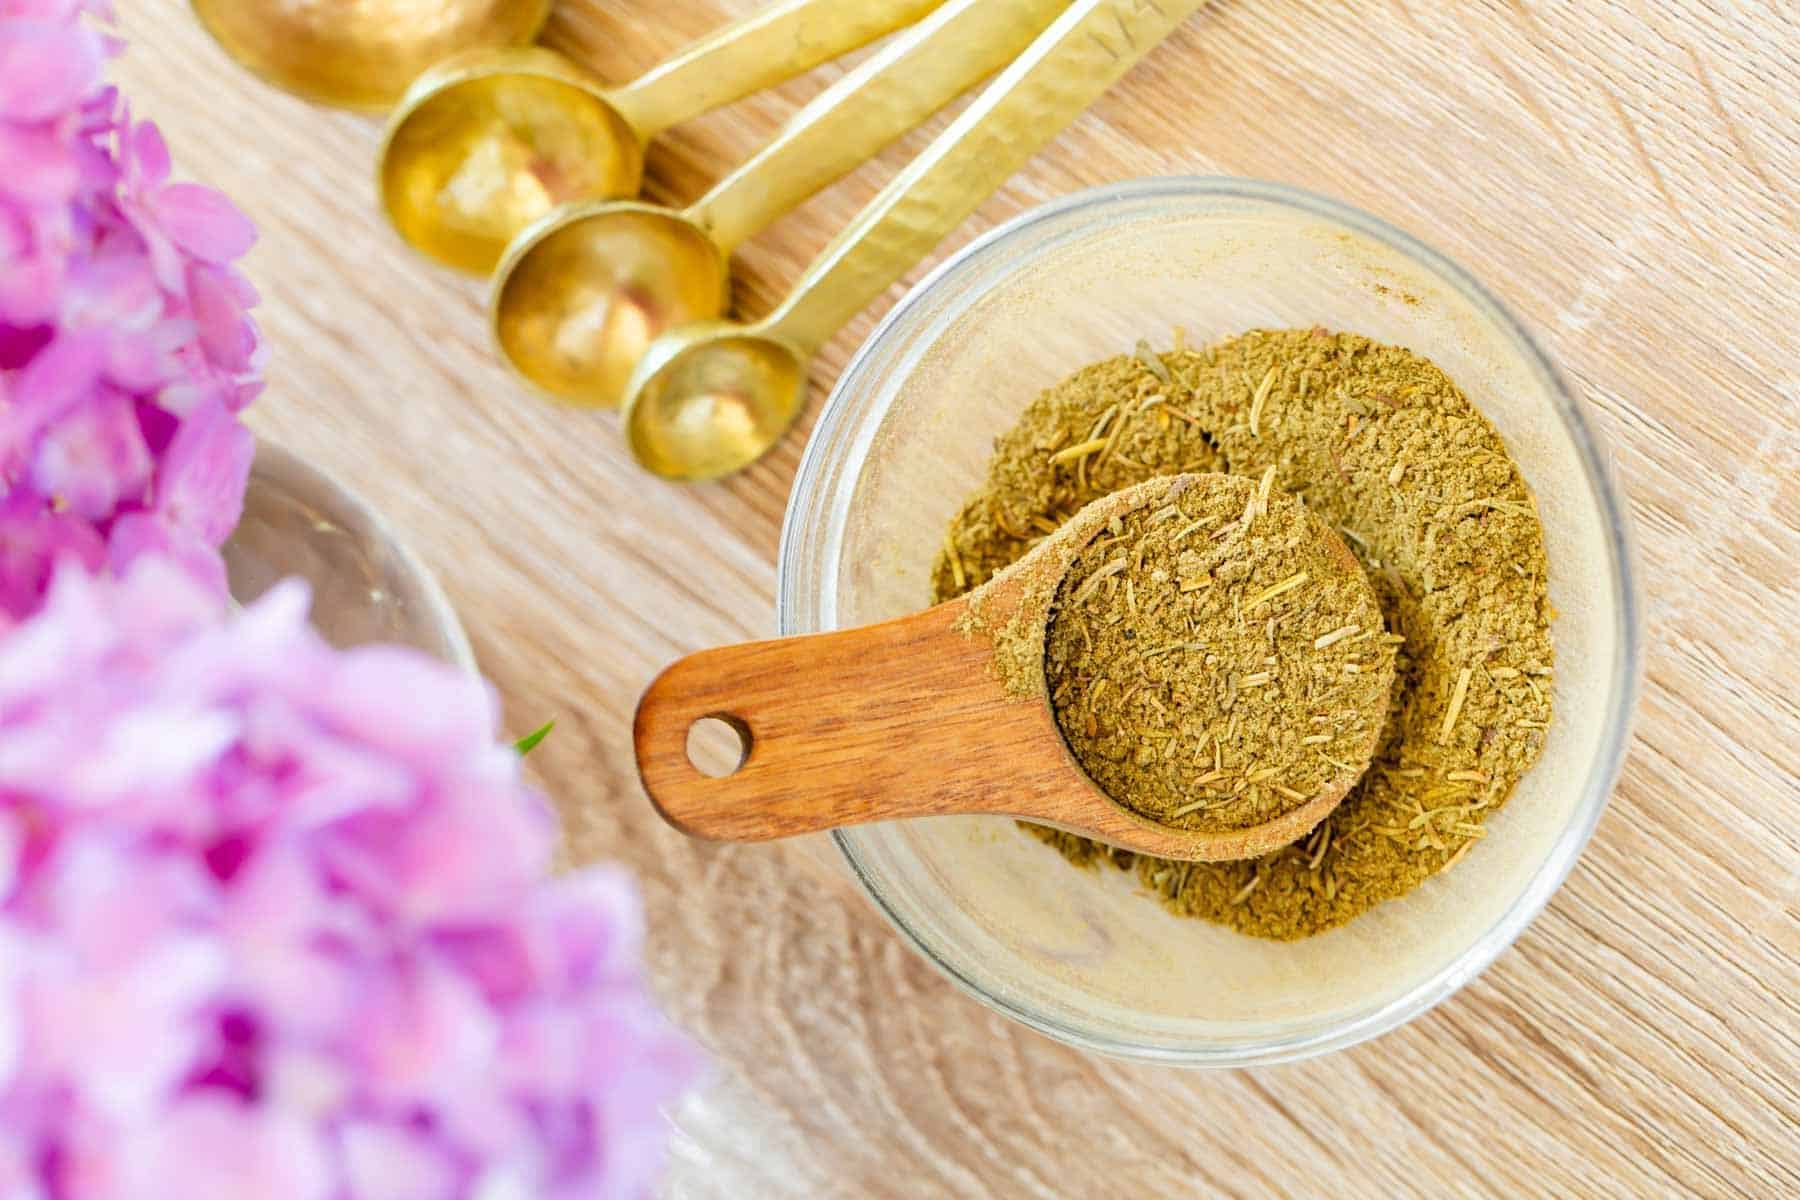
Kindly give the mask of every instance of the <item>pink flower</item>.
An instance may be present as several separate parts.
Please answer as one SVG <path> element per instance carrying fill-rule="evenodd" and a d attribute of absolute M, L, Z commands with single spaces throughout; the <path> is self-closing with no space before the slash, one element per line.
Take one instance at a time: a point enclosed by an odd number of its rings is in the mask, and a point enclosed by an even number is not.
<path fill-rule="evenodd" d="M 221 401 L 203 402 L 187 415 L 166 449 L 151 508 L 159 519 L 210 544 L 220 544 L 235 526 L 241 512 L 245 483 L 254 453 L 254 437 L 229 414 Z"/>
<path fill-rule="evenodd" d="M 27 493 L 0 500 L 0 634 L 12 623 L 5 614 L 35 610 L 57 564 L 72 563 L 83 570 L 98 571 L 107 564 L 107 545 L 89 524 L 69 514 L 52 512 Z"/>
<path fill-rule="evenodd" d="M 641 920 L 631 882 L 607 868 L 547 880 L 555 828 L 547 807 L 521 784 L 517 754 L 496 740 L 495 700 L 481 681 L 399 648 L 333 651 L 306 625 L 304 590 L 290 582 L 236 615 L 170 563 L 146 557 L 115 581 L 61 571 L 41 611 L 0 640 L 0 1197 L 354 1200 L 394 1197 L 645 1197 L 661 1169 L 668 1103 L 694 1075 L 694 1053 L 658 1013 L 640 981 Z"/>
<path fill-rule="evenodd" d="M 234 415 L 261 390 L 262 342 L 249 313 L 257 293 L 232 265 L 255 241 L 255 229 L 221 194 L 197 184 L 174 181 L 167 147 L 153 124 L 132 121 L 116 91 L 99 83 L 100 65 L 117 47 L 87 17 L 109 18 L 109 6 L 89 0 L 0 0 L 0 628 L 35 611 L 59 557 L 72 557 L 91 569 L 124 568 L 150 550 L 182 564 L 207 587 L 223 591 L 224 569 L 216 551 L 238 520 L 253 445 Z"/>
<path fill-rule="evenodd" d="M 185 1200 L 328 1200 L 333 1194 L 332 1151 L 318 1129 L 288 1113 L 243 1105 L 221 1096 L 202 1094 L 177 1102 L 163 1118 L 133 1130 L 118 1152 L 117 1195 L 132 1197 L 181 1197 Z M 398 1196 L 406 1193 L 370 1191 L 369 1196 Z"/>
<path fill-rule="evenodd" d="M 51 121 L 75 108 L 97 81 L 103 50 L 99 35 L 81 24 L 25 17 L 0 25 L 0 119 L 17 125 Z"/>
<path fill-rule="evenodd" d="M 118 205 L 143 240 L 163 289 L 175 294 L 185 290 L 185 262 L 189 260 L 215 264 L 227 263 L 247 252 L 257 236 L 253 225 L 219 192 L 193 183 L 167 183 L 172 167 L 165 141 L 152 123 L 144 122 L 131 127 L 122 147 L 124 189 Z"/>
<path fill-rule="evenodd" d="M 29 481 L 33 488 L 43 494 L 59 497 L 68 511 L 89 521 L 106 518 L 123 502 L 138 499 L 144 491 L 153 466 L 131 400 L 120 392 L 98 391 L 94 398 L 48 429 L 37 445 Z"/>

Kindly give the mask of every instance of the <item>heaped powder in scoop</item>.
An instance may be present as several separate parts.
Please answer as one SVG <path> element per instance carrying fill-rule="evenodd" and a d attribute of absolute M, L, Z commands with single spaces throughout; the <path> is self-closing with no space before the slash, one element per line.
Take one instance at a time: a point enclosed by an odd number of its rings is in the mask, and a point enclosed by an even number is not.
<path fill-rule="evenodd" d="M 1328 789 L 1339 796 L 1366 768 L 1387 713 L 1395 653 L 1372 588 L 1337 536 L 1292 496 L 1272 491 L 1273 470 L 1259 482 L 1221 474 L 1183 476 L 1163 502 L 1127 513 L 1086 546 L 1059 584 L 1042 665 L 1058 724 L 1082 768 L 1116 801 L 1150 820 L 1187 830 L 1228 831 L 1263 824 L 1303 806 Z"/>

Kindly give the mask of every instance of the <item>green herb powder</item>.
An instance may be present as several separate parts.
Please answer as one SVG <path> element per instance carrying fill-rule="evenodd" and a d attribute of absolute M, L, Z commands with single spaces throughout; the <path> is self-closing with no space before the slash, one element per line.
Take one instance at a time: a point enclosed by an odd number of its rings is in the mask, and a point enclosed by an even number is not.
<path fill-rule="evenodd" d="M 1329 790 L 1338 795 L 1366 768 L 1387 713 L 1394 655 L 1372 587 L 1336 535 L 1292 496 L 1272 492 L 1273 470 L 1258 484 L 1239 476 L 1184 475 L 1165 502 L 1114 518 L 1110 529 L 1085 547 L 1059 585 L 1041 663 L 1056 719 L 1077 760 L 1101 788 L 1125 807 L 1165 825 L 1208 832 L 1236 830 L 1273 821 Z"/>
<path fill-rule="evenodd" d="M 1133 871 L 1175 914 L 1216 921 L 1255 936 L 1292 940 L 1334 927 L 1452 867 L 1485 835 L 1485 818 L 1502 805 L 1541 752 L 1550 715 L 1551 636 L 1543 537 L 1533 498 L 1493 427 L 1434 364 L 1416 354 L 1354 335 L 1315 330 L 1254 330 L 1202 351 L 1138 352 L 1086 367 L 1038 397 L 997 443 L 984 485 L 954 518 L 932 579 L 939 602 L 981 584 L 1094 498 L 1157 475 L 1224 470 L 1293 494 L 1342 536 L 1367 573 L 1397 652 L 1391 702 L 1372 765 L 1341 805 L 1305 839 L 1257 861 L 1209 864 L 1175 863 L 1122 852 L 1057 830 L 1031 830 L 1077 865 L 1106 863 Z M 1096 726 L 1094 755 L 1137 770 L 1143 733 L 1159 723 L 1130 708 L 1114 738 Z M 1088 734 L 1080 716 L 1060 718 L 1073 745 Z M 1046 662 L 1052 694 L 1061 683 L 1053 652 Z M 1067 691 L 1061 712 L 1080 714 Z M 1380 648 L 1376 634 L 1356 645 Z"/>

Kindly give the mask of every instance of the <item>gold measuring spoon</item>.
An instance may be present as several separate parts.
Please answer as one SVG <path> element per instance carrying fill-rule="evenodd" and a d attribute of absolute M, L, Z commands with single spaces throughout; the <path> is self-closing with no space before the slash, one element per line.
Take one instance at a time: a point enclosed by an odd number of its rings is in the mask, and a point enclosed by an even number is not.
<path fill-rule="evenodd" d="M 652 339 L 674 325 L 721 315 L 729 303 L 729 257 L 738 245 L 821 188 L 844 175 L 988 74 L 1008 64 L 1066 4 L 1068 0 L 949 0 L 935 12 L 895 38 L 807 105 L 769 143 L 689 208 L 679 211 L 631 200 L 589 201 L 558 207 L 526 229 L 509 247 L 496 272 L 490 306 L 491 328 L 507 362 L 534 387 L 560 400 L 616 408 L 636 363 Z"/>
<path fill-rule="evenodd" d="M 1327 816 L 1366 770 L 1380 737 L 1388 688 L 1382 686 L 1357 753 L 1297 806 L 1258 825 L 1221 830 L 1182 829 L 1143 818 L 1114 801 L 1083 770 L 1061 734 L 1040 668 L 1031 690 L 1009 689 L 993 659 L 1032 649 L 1041 665 L 1060 583 L 1083 549 L 1115 521 L 1140 508 L 1171 503 L 1190 486 L 1254 494 L 1255 487 L 1239 476 L 1185 475 L 1150 480 L 1095 500 L 1014 565 L 965 597 L 872 626 L 704 651 L 676 662 L 649 685 L 633 722 L 636 755 L 643 786 L 666 821 L 692 835 L 723 840 L 765 840 L 869 821 L 932 815 L 983 813 L 1012 816 L 1054 826 L 1158 857 L 1204 861 L 1256 857 L 1294 842 Z M 705 719 L 721 720 L 737 731 L 743 753 L 734 770 L 719 777 L 702 772 L 688 757 L 689 730 Z M 1334 572 L 1375 598 L 1365 575 L 1333 530 L 1314 519 L 1313 534 Z M 1247 590 L 1246 579 L 1214 586 Z"/>
<path fill-rule="evenodd" d="M 272 0 L 192 0 L 192 8 L 205 28 L 235 60 L 268 82 L 315 102 L 365 111 L 389 108 L 418 74 L 433 64 L 458 52 L 526 45 L 533 40 L 549 14 L 551 0 Z"/>
<path fill-rule="evenodd" d="M 558 204 L 583 199 L 634 195 L 640 186 L 647 140 L 676 124 L 802 73 L 925 16 L 942 0 L 777 0 L 765 9 L 714 32 L 626 85 L 606 88 L 565 56 L 537 47 L 458 56 L 432 67 L 414 81 L 390 119 L 377 170 L 384 211 L 402 236 L 418 249 L 454 267 L 476 272 L 490 271 L 517 232 Z"/>
<path fill-rule="evenodd" d="M 632 453 L 649 471 L 673 479 L 704 481 L 745 467 L 774 445 L 803 408 L 808 361 L 821 345 L 921 259 L 1037 150 L 1205 1 L 1201 0 L 1075 0 L 1063 14 L 829 244 L 776 309 L 757 323 L 701 322 L 671 330 L 651 344 L 628 385 L 623 428 Z"/>

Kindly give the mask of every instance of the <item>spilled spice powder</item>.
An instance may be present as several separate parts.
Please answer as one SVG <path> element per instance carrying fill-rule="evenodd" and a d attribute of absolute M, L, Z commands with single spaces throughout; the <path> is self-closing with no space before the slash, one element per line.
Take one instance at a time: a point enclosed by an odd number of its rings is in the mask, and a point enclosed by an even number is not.
<path fill-rule="evenodd" d="M 1439 368 L 1419 355 L 1355 335 L 1316 330 L 1254 330 L 1204 350 L 1151 354 L 1145 349 L 1087 367 L 1040 395 L 998 440 L 985 483 L 953 521 L 933 574 L 934 597 L 944 600 L 983 583 L 1089 501 L 1146 478 L 1187 471 L 1222 470 L 1259 480 L 1274 467 L 1273 486 L 1302 497 L 1310 510 L 1340 532 L 1369 575 L 1398 653 L 1389 717 L 1373 765 L 1343 803 L 1304 840 L 1254 862 L 1179 865 L 1119 851 L 1057 830 L 1032 830 L 1078 865 L 1105 862 L 1134 871 L 1172 912 L 1221 923 L 1255 936 L 1292 940 L 1335 927 L 1455 865 L 1485 834 L 1485 818 L 1502 805 L 1541 752 L 1550 718 L 1551 635 L 1543 537 L 1533 498 L 1495 430 Z"/>
<path fill-rule="evenodd" d="M 1272 472 L 1261 483 L 1222 474 L 1182 476 L 1166 501 L 1125 514 L 1085 547 L 1060 582 L 1040 665 L 1059 726 L 1078 762 L 1105 792 L 1138 815 L 1178 828 L 1218 833 L 1263 824 L 1303 806 L 1328 789 L 1338 796 L 1367 765 L 1386 716 L 1394 659 L 1373 589 L 1338 537 L 1293 496 L 1271 491 Z"/>

